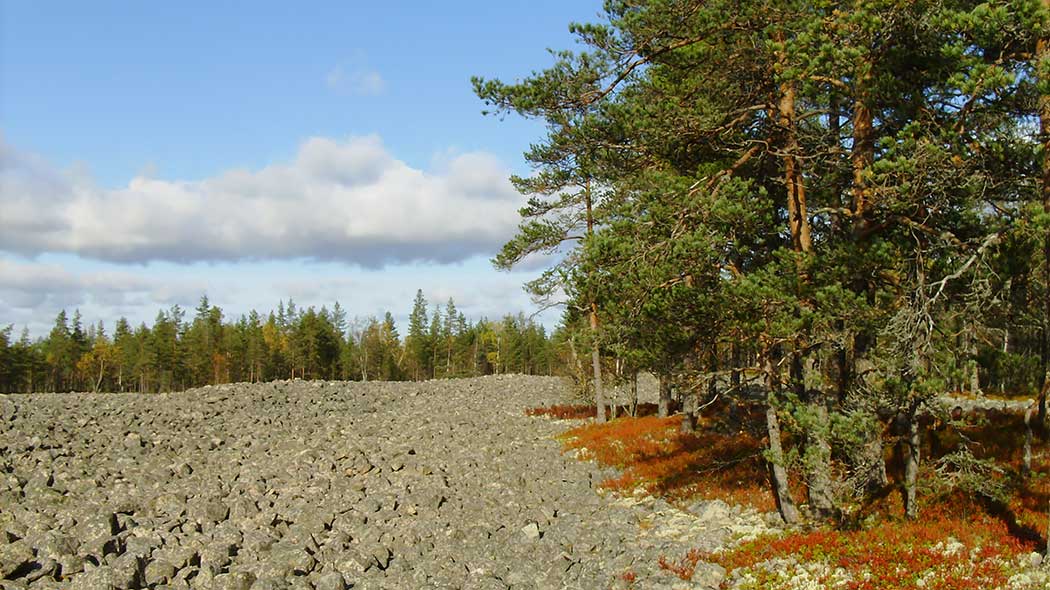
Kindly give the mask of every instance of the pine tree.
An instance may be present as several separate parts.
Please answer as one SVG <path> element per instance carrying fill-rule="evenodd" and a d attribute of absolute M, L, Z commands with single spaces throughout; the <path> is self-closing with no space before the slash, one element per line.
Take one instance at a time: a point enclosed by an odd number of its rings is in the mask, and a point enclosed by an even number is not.
<path fill-rule="evenodd" d="M 431 349 L 432 343 L 427 332 L 427 303 L 421 289 L 416 292 L 412 310 L 409 318 L 409 327 L 406 342 L 406 348 L 413 367 L 413 379 L 418 380 L 432 376 Z"/>
<path fill-rule="evenodd" d="M 436 378 L 440 375 L 438 369 L 439 366 L 438 357 L 441 347 L 440 345 L 443 341 L 444 328 L 442 324 L 442 319 L 443 315 L 439 305 L 435 304 L 431 314 L 431 319 L 428 331 L 428 365 L 431 370 L 431 377 Z"/>
<path fill-rule="evenodd" d="M 458 323 L 459 316 L 453 299 L 451 296 L 446 304 L 445 313 L 445 319 L 443 327 L 445 346 L 445 373 L 446 377 L 454 376 L 453 357 L 453 347 L 454 341 L 457 336 L 456 327 Z"/>

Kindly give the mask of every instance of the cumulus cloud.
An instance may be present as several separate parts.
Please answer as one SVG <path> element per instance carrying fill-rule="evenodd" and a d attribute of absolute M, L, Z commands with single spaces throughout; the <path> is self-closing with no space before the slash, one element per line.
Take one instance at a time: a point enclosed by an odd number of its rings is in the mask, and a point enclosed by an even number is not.
<path fill-rule="evenodd" d="M 110 306 L 119 306 L 127 303 L 129 297 L 155 289 L 154 285 L 138 276 L 130 273 L 107 271 L 87 273 L 75 273 L 60 265 L 30 262 L 19 262 L 7 259 L 0 259 L 0 313 L 0 317 L 12 316 L 16 310 L 51 310 L 80 306 L 90 302 Z"/>
<path fill-rule="evenodd" d="M 509 173 L 494 156 L 483 153 L 466 153 L 451 158 L 435 172 L 416 169 L 392 156 L 376 135 L 337 140 L 317 137 L 305 141 L 292 161 L 255 170 L 233 170 L 199 181 L 172 181 L 139 176 L 120 189 L 100 189 L 82 175 L 66 174 L 0 141 L 0 250 L 31 256 L 55 252 L 120 263 L 306 259 L 347 262 L 371 268 L 414 261 L 448 263 L 491 254 L 514 233 L 520 199 L 507 179 Z"/>
<path fill-rule="evenodd" d="M 407 329 L 407 318 L 417 289 L 422 289 L 430 304 L 444 304 L 452 296 L 458 309 L 473 321 L 484 317 L 498 321 L 505 313 L 530 312 L 535 310 L 520 285 L 533 276 L 522 272 L 494 273 L 484 258 L 474 258 L 462 264 L 432 265 L 417 263 L 392 266 L 381 270 L 347 269 L 338 263 L 310 262 L 194 264 L 190 265 L 152 264 L 132 269 L 109 263 L 88 263 L 74 256 L 48 256 L 39 261 L 0 255 L 0 330 L 10 324 L 29 328 L 33 338 L 47 335 L 59 310 L 81 310 L 86 324 L 103 320 L 110 331 L 118 317 L 127 317 L 132 325 L 153 323 L 158 312 L 179 304 L 190 317 L 202 294 L 223 309 L 225 318 L 232 321 L 253 309 L 263 314 L 276 308 L 278 301 L 293 298 L 300 307 L 328 305 L 338 301 L 351 317 L 382 316 L 387 310 L 393 313 L 403 336 Z M 535 318 L 551 327 L 556 323 L 561 310 L 554 310 Z"/>
<path fill-rule="evenodd" d="M 340 65 L 330 70 L 325 79 L 326 84 L 330 89 L 343 94 L 366 96 L 377 96 L 385 93 L 387 86 L 385 79 L 377 71 L 366 68 L 355 68 L 348 70 Z"/>

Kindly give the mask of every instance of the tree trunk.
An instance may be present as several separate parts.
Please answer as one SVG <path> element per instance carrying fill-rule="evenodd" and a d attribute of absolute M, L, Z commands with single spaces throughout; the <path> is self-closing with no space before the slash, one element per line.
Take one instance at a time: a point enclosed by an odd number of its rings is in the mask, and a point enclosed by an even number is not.
<path fill-rule="evenodd" d="M 769 461 L 774 498 L 779 512 L 785 523 L 792 524 L 799 522 L 799 514 L 792 498 L 788 484 L 788 479 L 781 442 L 779 421 L 771 396 L 766 409 L 766 423 L 769 440 Z"/>
<path fill-rule="evenodd" d="M 781 85 L 781 93 L 779 105 L 780 125 L 785 130 L 784 149 L 786 153 L 784 157 L 784 178 L 787 189 L 787 204 L 789 228 L 794 250 L 798 252 L 809 252 L 812 247 L 810 227 L 807 210 L 805 186 L 800 162 L 796 154 L 800 148 L 795 131 L 795 108 L 796 90 L 793 82 L 786 82 Z"/>
<path fill-rule="evenodd" d="M 710 369 L 710 377 L 707 383 L 707 394 L 709 399 L 713 399 L 718 393 L 718 372 L 720 368 L 717 343 L 713 343 L 711 349 L 709 371 Z"/>
<path fill-rule="evenodd" d="M 740 368 L 741 362 L 741 355 L 738 343 L 734 342 L 731 347 L 731 359 L 732 367 L 730 379 L 730 383 L 731 387 L 734 392 L 738 391 L 741 385 L 741 372 Z"/>
<path fill-rule="evenodd" d="M 105 361 L 100 359 L 100 363 L 99 374 L 97 379 L 94 385 L 94 392 L 98 393 L 101 387 L 102 382 L 104 378 Z"/>
<path fill-rule="evenodd" d="M 851 164 L 853 181 L 851 193 L 852 199 L 851 207 L 854 224 L 855 235 L 860 235 L 864 229 L 864 224 L 869 208 L 868 188 L 865 176 L 874 159 L 874 139 L 873 114 L 868 103 L 867 87 L 870 82 L 870 66 L 865 65 L 857 75 L 856 94 L 853 106 L 853 130 Z"/>
<path fill-rule="evenodd" d="M 695 431 L 696 425 L 696 418 L 695 414 L 697 403 L 697 393 L 691 390 L 683 394 L 683 398 L 682 417 L 679 429 L 681 433 L 691 433 Z"/>
<path fill-rule="evenodd" d="M 867 425 L 857 436 L 861 439 L 858 445 L 845 448 L 847 458 L 852 475 L 858 485 L 857 491 L 865 494 L 870 497 L 877 496 L 884 491 L 889 482 L 884 451 L 882 433 L 882 423 L 875 414 L 860 410 L 855 415 L 855 421 L 865 421 Z"/>
<path fill-rule="evenodd" d="M 850 157 L 852 176 L 850 215 L 852 222 L 851 239 L 855 248 L 862 250 L 861 243 L 868 231 L 870 208 L 870 191 L 867 182 L 867 174 L 874 161 L 875 147 L 874 119 L 870 104 L 871 62 L 863 59 L 854 75 L 855 80 L 852 122 L 852 144 Z M 840 358 L 843 365 L 840 374 L 840 395 L 843 402 L 858 373 L 857 364 L 874 345 L 875 335 L 867 330 L 861 330 L 845 340 L 847 344 Z M 865 295 L 869 304 L 875 304 L 875 291 L 868 277 L 861 275 L 854 277 L 854 292 Z"/>
<path fill-rule="evenodd" d="M 779 512 L 785 523 L 792 524 L 799 522 L 799 513 L 790 492 L 788 476 L 784 454 L 782 447 L 780 426 L 775 405 L 776 392 L 779 388 L 775 374 L 775 364 L 772 357 L 772 351 L 766 351 L 765 368 L 768 391 L 767 395 L 766 418 L 767 435 L 769 439 L 768 459 L 770 470 L 772 491 Z"/>
<path fill-rule="evenodd" d="M 837 327 L 842 335 L 842 343 L 837 347 L 835 361 L 837 370 L 835 383 L 839 406 L 844 406 L 848 397 L 853 375 L 853 356 L 850 343 L 854 335 L 847 333 L 844 322 L 838 320 Z"/>
<path fill-rule="evenodd" d="M 904 507 L 906 517 L 913 520 L 918 517 L 917 494 L 917 484 L 920 460 L 920 446 L 921 440 L 920 436 L 919 423 L 915 410 L 910 410 L 907 416 L 907 437 L 903 443 L 906 452 L 904 474 Z"/>
<path fill-rule="evenodd" d="M 637 417 L 638 413 L 638 373 L 634 372 L 631 383 L 630 415 L 633 417 Z"/>
<path fill-rule="evenodd" d="M 1031 474 L 1032 450 L 1032 446 L 1033 432 L 1031 424 L 1031 417 L 1034 408 L 1030 406 L 1026 410 L 1024 415 L 1025 433 L 1023 453 L 1022 475 L 1026 478 Z"/>
<path fill-rule="evenodd" d="M 592 345 L 591 359 L 593 374 L 593 381 L 595 400 L 597 411 L 597 421 L 602 424 L 606 421 L 604 393 L 602 383 L 602 376 L 600 354 L 598 347 L 597 336 L 598 326 L 597 319 L 596 306 L 592 303 L 592 310 L 590 314 L 590 325 L 594 341 Z"/>
<path fill-rule="evenodd" d="M 668 417 L 670 413 L 671 393 L 671 385 L 669 376 L 661 375 L 659 378 L 659 392 L 658 413 L 658 417 L 663 418 Z"/>
<path fill-rule="evenodd" d="M 599 353 L 597 302 L 592 300 L 590 304 L 590 314 L 589 321 L 593 339 L 592 352 L 592 363 L 595 400 L 597 408 L 597 422 L 602 423 L 606 422 L 604 393 L 602 387 L 600 351 Z M 586 231 L 588 236 L 593 235 L 595 224 L 590 180 L 588 179 L 585 184 L 585 194 Z"/>
<path fill-rule="evenodd" d="M 813 423 L 805 430 L 806 444 L 804 455 L 810 505 L 817 517 L 823 519 L 833 514 L 834 504 L 830 489 L 831 485 L 830 451 L 828 413 L 821 394 L 807 395 L 804 377 L 801 341 L 796 341 L 791 358 L 791 384 L 799 398 L 807 401 L 807 410 Z M 787 205 L 789 229 L 794 251 L 806 255 L 813 250 L 807 208 L 805 183 L 799 158 L 800 147 L 796 131 L 796 87 L 794 81 L 786 81 L 780 85 L 779 122 L 785 134 L 783 141 L 784 154 L 784 179 L 787 190 Z M 779 439 L 779 424 L 769 422 L 776 419 L 775 410 L 767 411 L 767 427 L 770 431 L 772 455 L 774 429 Z M 806 270 L 800 266 L 799 271 L 800 284 L 807 282 Z M 786 479 L 782 490 L 778 489 L 778 495 L 786 491 Z M 775 461 L 773 467 L 775 476 L 777 467 Z M 806 297 L 805 293 L 799 293 L 800 297 Z"/>
<path fill-rule="evenodd" d="M 363 347 L 363 357 L 362 370 L 361 368 L 362 374 L 362 382 L 368 382 L 368 372 L 367 374 L 368 359 L 367 348 Z"/>
<path fill-rule="evenodd" d="M 804 461 L 806 472 L 809 504 L 815 518 L 825 520 L 834 517 L 837 511 L 832 490 L 830 430 L 829 415 L 823 393 L 818 390 L 808 391 L 807 409 L 813 424 L 806 432 L 806 447 L 804 453 Z"/>

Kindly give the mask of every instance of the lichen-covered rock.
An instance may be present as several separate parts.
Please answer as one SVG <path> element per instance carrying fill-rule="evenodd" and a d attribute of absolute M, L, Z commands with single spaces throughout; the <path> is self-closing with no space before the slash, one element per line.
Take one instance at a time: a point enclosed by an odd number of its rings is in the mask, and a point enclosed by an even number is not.
<path fill-rule="evenodd" d="M 20 540 L 9 543 L 0 544 L 0 579 L 12 577 L 18 572 L 27 568 L 34 559 L 34 553 L 30 547 L 23 541 Z"/>

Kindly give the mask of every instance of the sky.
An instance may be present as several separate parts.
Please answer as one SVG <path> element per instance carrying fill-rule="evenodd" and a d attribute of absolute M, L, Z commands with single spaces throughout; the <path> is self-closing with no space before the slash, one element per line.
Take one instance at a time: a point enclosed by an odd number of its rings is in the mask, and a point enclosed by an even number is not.
<path fill-rule="evenodd" d="M 597 21 L 601 0 L 313 2 L 175 2 L 0 0 L 0 326 L 28 327 L 34 337 L 47 335 L 59 310 L 80 310 L 86 322 L 104 321 L 109 330 L 118 317 L 151 324 L 158 311 L 176 305 L 192 310 L 204 294 L 232 320 L 252 309 L 266 312 L 292 297 L 299 307 L 341 304 L 352 318 L 392 312 L 404 331 L 417 288 L 434 304 L 450 299 L 471 319 L 538 310 L 520 286 L 543 270 L 544 259 L 531 260 L 511 272 L 495 271 L 489 260 L 514 233 L 523 201 L 507 177 L 531 172 L 521 154 L 544 135 L 542 122 L 482 115 L 484 106 L 471 90 L 471 75 L 514 81 L 553 63 L 548 50 L 575 47 L 568 23 Z M 536 317 L 551 328 L 558 320 L 557 310 Z"/>

